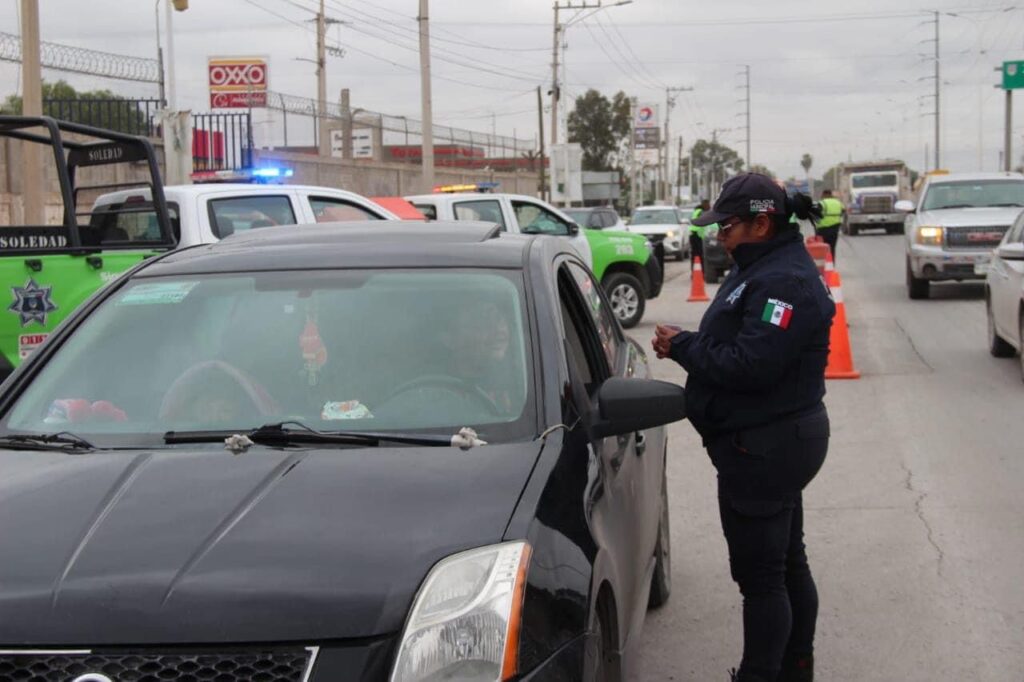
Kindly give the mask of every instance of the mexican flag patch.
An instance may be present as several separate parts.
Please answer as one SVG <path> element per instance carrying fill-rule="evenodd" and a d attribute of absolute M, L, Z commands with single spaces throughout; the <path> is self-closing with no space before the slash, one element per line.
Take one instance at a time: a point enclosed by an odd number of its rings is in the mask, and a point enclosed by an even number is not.
<path fill-rule="evenodd" d="M 764 308 L 762 315 L 762 321 L 769 323 L 784 329 L 788 328 L 793 312 L 793 306 L 790 304 L 777 299 L 769 298 Z"/>

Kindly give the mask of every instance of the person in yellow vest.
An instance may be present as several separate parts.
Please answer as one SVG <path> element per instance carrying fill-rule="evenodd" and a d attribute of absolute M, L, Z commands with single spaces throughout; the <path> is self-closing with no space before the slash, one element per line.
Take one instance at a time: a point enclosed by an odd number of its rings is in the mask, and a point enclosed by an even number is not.
<path fill-rule="evenodd" d="M 841 224 L 845 213 L 845 207 L 840 200 L 834 198 L 831 190 L 826 189 L 822 193 L 822 198 L 820 202 L 822 214 L 816 225 L 817 232 L 830 247 L 834 262 L 836 259 L 836 247 Z"/>
<path fill-rule="evenodd" d="M 707 226 L 698 226 L 693 223 L 704 211 L 710 210 L 711 206 L 709 200 L 704 199 L 698 207 L 694 209 L 691 215 L 691 223 L 689 229 L 691 272 L 697 256 L 701 259 L 703 266 L 704 258 L 704 240 L 708 232 L 715 231 L 719 228 L 717 224 L 711 224 Z"/>

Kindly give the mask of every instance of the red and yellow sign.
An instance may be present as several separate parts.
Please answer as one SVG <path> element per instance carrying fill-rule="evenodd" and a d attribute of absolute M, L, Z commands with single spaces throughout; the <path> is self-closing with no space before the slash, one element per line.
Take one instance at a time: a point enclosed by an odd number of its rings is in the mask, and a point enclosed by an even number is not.
<path fill-rule="evenodd" d="M 236 108 L 265 107 L 268 87 L 268 72 L 267 59 L 260 57 L 211 57 L 208 61 L 208 77 L 211 108 Z"/>

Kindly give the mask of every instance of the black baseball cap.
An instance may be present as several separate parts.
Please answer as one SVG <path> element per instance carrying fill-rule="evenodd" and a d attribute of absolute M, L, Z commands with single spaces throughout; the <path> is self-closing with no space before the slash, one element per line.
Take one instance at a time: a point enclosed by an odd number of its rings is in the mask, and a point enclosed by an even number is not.
<path fill-rule="evenodd" d="M 744 173 L 732 177 L 725 182 L 717 199 L 710 210 L 703 212 L 691 222 L 699 227 L 722 222 L 733 216 L 751 216 L 763 213 L 771 215 L 787 213 L 786 204 L 786 192 L 774 180 L 765 175 L 757 173 Z"/>

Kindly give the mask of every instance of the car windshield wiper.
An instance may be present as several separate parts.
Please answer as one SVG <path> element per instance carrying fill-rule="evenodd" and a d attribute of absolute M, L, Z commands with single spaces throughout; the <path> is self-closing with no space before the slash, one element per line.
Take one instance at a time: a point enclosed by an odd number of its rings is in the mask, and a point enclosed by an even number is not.
<path fill-rule="evenodd" d="M 989 205 L 992 207 L 1024 207 L 1024 204 L 1019 203 L 1015 202 L 1009 202 L 1005 203 L 997 203 Z"/>
<path fill-rule="evenodd" d="M 70 432 L 64 431 L 51 434 L 23 434 L 0 436 L 0 448 L 15 449 L 51 449 L 84 451 L 98 449 L 91 442 Z"/>
<path fill-rule="evenodd" d="M 167 432 L 164 437 L 165 444 L 224 442 L 230 446 L 227 441 L 242 437 L 247 438 L 251 444 L 272 445 L 315 444 L 330 444 L 376 446 L 383 442 L 436 447 L 460 447 L 465 449 L 486 443 L 478 439 L 471 429 L 462 429 L 453 436 L 430 434 L 407 434 L 359 431 L 318 431 L 296 420 L 264 425 L 248 431 L 201 431 Z M 289 424 L 298 428 L 288 428 Z"/>
<path fill-rule="evenodd" d="M 950 209 L 973 208 L 977 206 L 970 204 L 956 204 L 952 205 L 945 205 L 926 210 L 943 210 Z"/>

